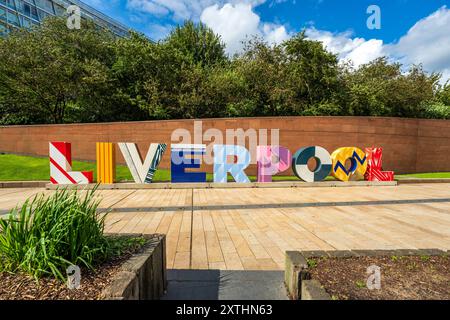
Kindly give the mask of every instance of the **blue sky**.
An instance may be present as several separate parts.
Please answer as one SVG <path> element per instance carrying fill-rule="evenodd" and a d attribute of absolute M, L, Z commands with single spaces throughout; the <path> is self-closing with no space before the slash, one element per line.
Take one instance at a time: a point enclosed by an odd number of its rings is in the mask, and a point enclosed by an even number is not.
<path fill-rule="evenodd" d="M 238 52 L 242 49 L 242 40 L 251 35 L 257 35 L 272 43 L 279 43 L 305 28 L 308 38 L 322 41 L 329 50 L 339 55 L 342 60 L 351 60 L 356 67 L 379 56 L 387 56 L 404 64 L 422 63 L 428 71 L 443 72 L 446 78 L 450 76 L 450 0 L 219 0 L 85 0 L 83 1 L 134 29 L 144 33 L 154 40 L 160 39 L 167 35 L 174 26 L 188 19 L 205 23 L 221 36 L 227 47 L 227 52 L 231 54 Z M 370 5 L 377 5 L 381 11 L 381 29 L 373 30 L 368 28 L 366 22 L 370 15 L 366 11 Z"/>

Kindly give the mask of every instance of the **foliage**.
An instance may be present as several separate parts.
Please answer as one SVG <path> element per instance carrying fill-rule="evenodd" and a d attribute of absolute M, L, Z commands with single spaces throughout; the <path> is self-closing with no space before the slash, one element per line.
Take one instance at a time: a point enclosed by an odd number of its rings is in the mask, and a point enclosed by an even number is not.
<path fill-rule="evenodd" d="M 96 28 L 92 23 L 84 21 L 81 30 L 67 30 L 64 18 L 49 18 L 43 25 L 32 30 L 21 30 L 0 41 L 0 124 L 21 124 L 124 121 L 160 119 L 265 116 L 325 115 L 346 116 L 388 116 L 420 118 L 449 118 L 450 84 L 441 85 L 441 74 L 427 74 L 420 65 L 413 65 L 407 70 L 400 64 L 391 62 L 386 58 L 380 58 L 357 68 L 339 61 L 337 56 L 327 51 L 321 42 L 309 40 L 303 32 L 277 45 L 270 45 L 258 38 L 248 39 L 242 52 L 232 57 L 226 55 L 224 45 L 220 37 L 203 24 L 188 21 L 177 27 L 163 40 L 154 43 L 141 34 L 132 32 L 128 38 L 115 38 L 110 32 Z"/>
<path fill-rule="evenodd" d="M 0 103 L 2 107 L 2 117 L 4 123 L 60 123 L 72 119 L 71 109 L 84 108 L 83 102 L 89 101 L 89 112 L 95 112 L 108 99 L 96 100 L 97 96 L 102 95 L 104 98 L 113 87 L 109 81 L 109 66 L 114 60 L 111 44 L 114 38 L 108 32 L 97 29 L 92 23 L 84 22 L 83 32 L 67 29 L 63 19 L 48 19 L 40 28 L 36 27 L 32 30 L 23 29 L 13 33 L 3 42 L 0 48 Z"/>
<path fill-rule="evenodd" d="M 438 101 L 434 102 L 432 102 L 426 106 L 425 113 L 425 117 L 429 118 L 440 119 L 450 119 L 450 104 L 447 105 L 442 102 Z"/>
<path fill-rule="evenodd" d="M 52 195 L 47 198 L 42 194 L 26 201 L 20 208 L 13 209 L 6 218 L 0 219 L 0 271 L 17 272 L 25 272 L 38 279 L 44 276 L 52 276 L 64 281 L 67 267 L 73 265 L 93 269 L 99 263 L 113 256 L 119 255 L 128 250 L 142 246 L 146 240 L 142 238 L 107 237 L 103 235 L 105 218 L 108 212 L 97 212 L 99 201 L 95 196 L 95 189 L 85 192 L 84 196 L 75 191 L 70 191 L 66 189 L 58 190 Z"/>
<path fill-rule="evenodd" d="M 98 201 L 94 197 L 94 191 L 88 191 L 83 199 L 74 191 L 62 190 L 47 198 L 42 195 L 26 201 L 22 206 L 11 211 L 8 218 L 0 220 L 0 258 L 2 269 L 14 272 L 20 270 L 31 274 L 37 278 L 46 275 L 52 275 L 63 280 L 65 270 L 70 264 L 81 265 L 91 268 L 97 260 L 106 258 L 108 254 L 108 241 L 103 235 L 104 221 L 105 215 L 101 216 L 97 211 Z"/>

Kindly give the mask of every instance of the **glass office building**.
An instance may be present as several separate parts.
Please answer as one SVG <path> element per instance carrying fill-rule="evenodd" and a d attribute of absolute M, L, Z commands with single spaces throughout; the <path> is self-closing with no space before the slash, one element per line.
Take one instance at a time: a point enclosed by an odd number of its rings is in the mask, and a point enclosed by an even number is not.
<path fill-rule="evenodd" d="M 110 29 L 115 35 L 122 37 L 127 36 L 129 28 L 89 6 L 77 0 L 0 0 L 0 36 L 5 36 L 11 29 L 23 27 L 28 28 L 34 25 L 38 25 L 48 16 L 65 16 L 67 7 L 71 5 L 77 5 L 81 10 L 82 18 L 92 20 L 99 26 Z"/>

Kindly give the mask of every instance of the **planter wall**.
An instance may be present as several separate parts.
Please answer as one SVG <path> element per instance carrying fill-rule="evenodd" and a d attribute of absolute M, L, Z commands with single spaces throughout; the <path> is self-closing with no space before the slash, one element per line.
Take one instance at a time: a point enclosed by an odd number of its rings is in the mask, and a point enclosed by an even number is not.
<path fill-rule="evenodd" d="M 165 243 L 165 235 L 157 235 L 149 236 L 143 235 L 150 240 L 145 246 L 143 252 L 134 255 L 127 261 L 123 265 L 120 272 L 117 273 L 108 287 L 103 292 L 102 297 L 106 300 L 156 300 L 161 298 L 167 287 Z"/>

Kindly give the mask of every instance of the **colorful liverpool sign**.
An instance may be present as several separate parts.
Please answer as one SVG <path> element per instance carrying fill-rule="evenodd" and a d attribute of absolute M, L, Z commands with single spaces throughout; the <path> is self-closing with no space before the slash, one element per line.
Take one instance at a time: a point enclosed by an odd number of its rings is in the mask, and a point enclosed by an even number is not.
<path fill-rule="evenodd" d="M 312 146 L 301 148 L 292 155 L 288 149 L 282 146 L 257 146 L 256 153 L 257 175 L 257 181 L 263 183 L 272 181 L 272 176 L 285 171 L 291 167 L 294 174 L 300 179 L 307 182 L 315 182 L 323 180 L 330 174 L 340 181 L 345 181 L 365 179 L 369 181 L 391 181 L 395 178 L 393 171 L 382 171 L 382 148 L 366 148 L 365 152 L 356 147 L 345 147 L 337 149 L 331 154 L 321 146 Z M 249 183 L 250 179 L 245 172 L 251 161 L 250 153 L 245 147 L 238 145 L 227 145 L 215 144 L 213 148 L 213 182 L 218 183 L 227 183 L 229 174 L 238 183 Z M 171 163 L 171 181 L 175 183 L 198 182 L 206 182 L 206 172 L 192 172 L 191 169 L 200 169 L 202 157 L 206 154 L 206 144 L 172 144 L 170 153 Z M 135 143 L 125 142 L 117 144 L 133 177 L 135 183 L 151 183 L 167 147 L 165 143 L 152 143 L 143 161 Z M 50 166 L 51 182 L 55 184 L 87 184 L 93 182 L 93 172 L 80 172 L 72 171 L 71 164 L 71 144 L 66 142 L 50 142 Z M 97 183 L 113 183 L 115 175 L 115 148 L 113 143 L 102 142 L 96 144 L 97 158 Z M 308 165 L 313 158 L 316 165 Z"/>

